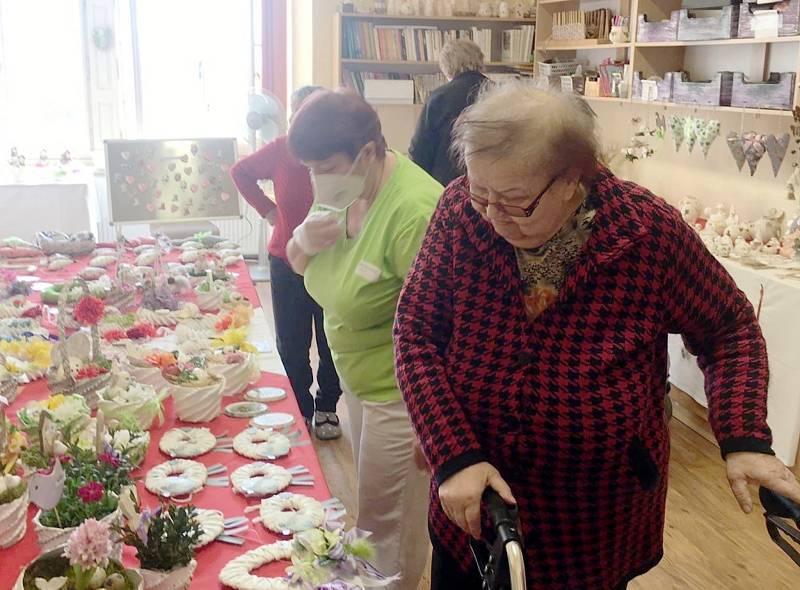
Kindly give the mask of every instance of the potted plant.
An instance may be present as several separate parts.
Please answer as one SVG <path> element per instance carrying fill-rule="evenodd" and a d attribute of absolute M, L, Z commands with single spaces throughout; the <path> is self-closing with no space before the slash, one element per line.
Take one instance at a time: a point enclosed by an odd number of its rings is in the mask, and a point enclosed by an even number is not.
<path fill-rule="evenodd" d="M 118 496 L 132 484 L 130 473 L 133 467 L 127 455 L 107 447 L 99 454 L 93 449 L 82 449 L 72 444 L 63 455 L 49 458 L 39 450 L 29 450 L 22 459 L 26 464 L 39 469 L 33 477 L 44 478 L 55 478 L 54 474 L 63 470 L 63 487 L 59 494 L 49 494 L 55 501 L 42 502 L 33 492 L 30 499 L 40 507 L 33 521 L 39 544 L 44 552 L 64 545 L 70 534 L 84 521 L 91 518 L 110 523 L 116 522 L 119 516 L 118 505 Z"/>
<path fill-rule="evenodd" d="M 225 384 L 225 378 L 211 373 L 206 368 L 206 360 L 201 356 L 179 357 L 177 364 L 165 367 L 162 371 L 162 375 L 170 385 L 170 391 L 173 398 L 176 415 L 181 421 L 194 423 L 211 421 L 222 413 L 222 395 Z"/>
<path fill-rule="evenodd" d="M 192 505 L 179 507 L 171 504 L 162 504 L 155 509 L 143 508 L 134 493 L 130 493 L 130 503 L 125 503 L 125 521 L 123 525 L 117 525 L 112 528 L 119 536 L 121 542 L 134 548 L 139 562 L 145 588 L 153 590 L 183 590 L 189 587 L 197 563 L 194 558 L 195 551 L 204 533 L 199 523 L 195 518 L 195 509 Z"/>
<path fill-rule="evenodd" d="M 113 556 L 114 548 L 109 524 L 90 517 L 70 534 L 65 546 L 44 553 L 28 565 L 20 574 L 12 590 L 86 590 L 103 588 L 110 590 L 143 590 L 143 581 L 141 575 L 133 569 L 126 568 Z"/>
<path fill-rule="evenodd" d="M 28 492 L 26 482 L 21 476 L 19 457 L 26 444 L 25 434 L 13 427 L 3 412 L 0 416 L 0 548 L 4 549 L 13 545 L 22 539 L 25 534 L 27 526 L 28 498 Z"/>

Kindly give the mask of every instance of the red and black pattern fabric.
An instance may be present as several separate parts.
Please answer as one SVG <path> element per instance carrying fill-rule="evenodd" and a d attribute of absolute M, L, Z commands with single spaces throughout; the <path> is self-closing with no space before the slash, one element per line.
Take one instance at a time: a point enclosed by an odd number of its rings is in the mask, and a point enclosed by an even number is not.
<path fill-rule="evenodd" d="M 433 475 L 430 526 L 433 537 L 467 568 L 471 566 L 468 539 L 442 512 L 437 493 L 439 483 L 471 464 L 487 460 L 499 470 L 519 501 L 526 544 L 526 564 L 530 587 L 542 590 L 609 590 L 654 566 L 661 559 L 670 439 L 664 419 L 664 385 L 667 373 L 667 333 L 680 333 L 705 373 L 711 425 L 725 455 L 735 451 L 771 452 L 771 433 L 766 421 L 768 370 L 765 344 L 749 301 L 674 208 L 637 185 L 622 181 L 600 167 L 590 195 L 597 210 L 593 231 L 556 301 L 532 322 L 526 317 L 514 251 L 470 205 L 465 177 L 452 182 L 442 199 L 400 297 L 395 326 L 397 377 Z"/>

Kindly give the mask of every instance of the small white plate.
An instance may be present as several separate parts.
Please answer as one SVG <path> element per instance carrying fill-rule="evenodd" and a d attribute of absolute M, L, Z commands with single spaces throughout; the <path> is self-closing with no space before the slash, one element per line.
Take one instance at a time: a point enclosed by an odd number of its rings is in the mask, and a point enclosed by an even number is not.
<path fill-rule="evenodd" d="M 244 418 L 256 416 L 263 414 L 268 411 L 267 405 L 262 403 L 251 401 L 247 401 L 243 402 L 238 402 L 227 405 L 224 409 L 224 413 L 228 416 L 236 418 Z"/>
<path fill-rule="evenodd" d="M 250 424 L 257 427 L 278 429 L 288 427 L 294 424 L 296 419 L 293 415 L 284 413 L 267 413 L 255 417 L 251 419 Z"/>
<path fill-rule="evenodd" d="M 252 389 L 246 392 L 245 399 L 256 402 L 272 402 L 279 401 L 287 397 L 286 391 L 282 389 L 273 387 L 263 387 Z"/>

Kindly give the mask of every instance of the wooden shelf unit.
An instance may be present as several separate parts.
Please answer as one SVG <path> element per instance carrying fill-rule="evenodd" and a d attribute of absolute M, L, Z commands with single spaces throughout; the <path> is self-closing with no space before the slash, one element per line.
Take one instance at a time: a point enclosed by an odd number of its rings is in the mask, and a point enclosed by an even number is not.
<path fill-rule="evenodd" d="M 410 21 L 416 24 L 425 23 L 436 23 L 443 22 L 447 24 L 454 22 L 486 23 L 525 24 L 535 24 L 535 19 L 531 18 L 509 18 L 466 16 L 455 16 L 451 17 L 437 16 L 405 15 L 373 14 L 353 13 L 340 13 L 342 19 L 381 21 L 406 22 Z"/>
<path fill-rule="evenodd" d="M 764 77 L 768 74 L 767 62 L 771 45 L 797 43 L 797 56 L 795 61 L 796 85 L 800 83 L 800 36 L 753 39 L 736 39 L 642 43 L 636 42 L 636 30 L 639 14 L 645 14 L 649 21 L 670 19 L 671 11 L 681 9 L 681 0 L 612 0 L 611 8 L 617 14 L 630 17 L 629 43 L 613 45 L 609 44 L 586 47 L 578 43 L 572 47 L 553 47 L 548 45 L 554 13 L 567 10 L 592 9 L 599 7 L 596 2 L 576 0 L 539 0 L 536 16 L 537 27 L 535 43 L 535 58 L 537 62 L 554 57 L 577 57 L 578 52 L 616 50 L 615 58 L 619 59 L 628 58 L 631 73 L 641 71 L 644 77 L 662 76 L 669 71 L 678 71 L 684 69 L 686 48 L 697 48 L 725 46 L 758 45 L 766 46 L 764 61 Z M 628 84 L 628 95 L 622 98 L 606 97 L 585 97 L 590 101 L 616 101 L 620 103 L 650 105 L 671 109 L 690 109 L 772 116 L 792 116 L 791 111 L 719 106 L 689 105 L 661 102 L 646 102 L 631 99 L 632 84 Z M 795 87 L 794 105 L 799 103 L 800 87 Z M 734 62 L 727 68 L 735 71 L 738 65 Z M 610 7 L 607 2 L 602 7 Z"/>

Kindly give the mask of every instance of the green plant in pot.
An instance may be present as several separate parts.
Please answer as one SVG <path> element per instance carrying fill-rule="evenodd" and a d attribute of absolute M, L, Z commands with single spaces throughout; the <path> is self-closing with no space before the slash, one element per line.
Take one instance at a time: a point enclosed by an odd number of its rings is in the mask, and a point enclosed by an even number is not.
<path fill-rule="evenodd" d="M 65 546 L 45 553 L 35 560 L 24 569 L 14 586 L 14 590 L 94 590 L 98 589 L 121 590 L 139 590 L 143 588 L 143 580 L 136 570 L 125 569 L 120 562 L 112 557 L 114 546 L 111 535 L 111 529 L 108 523 L 89 518 L 71 533 Z"/>
<path fill-rule="evenodd" d="M 122 543 L 135 548 L 145 588 L 153 590 L 176 590 L 188 588 L 197 564 L 194 558 L 196 548 L 204 532 L 195 517 L 196 512 L 193 506 L 177 506 L 173 504 L 162 504 L 155 508 L 143 508 L 132 489 L 121 503 L 125 524 L 112 527 Z"/>

